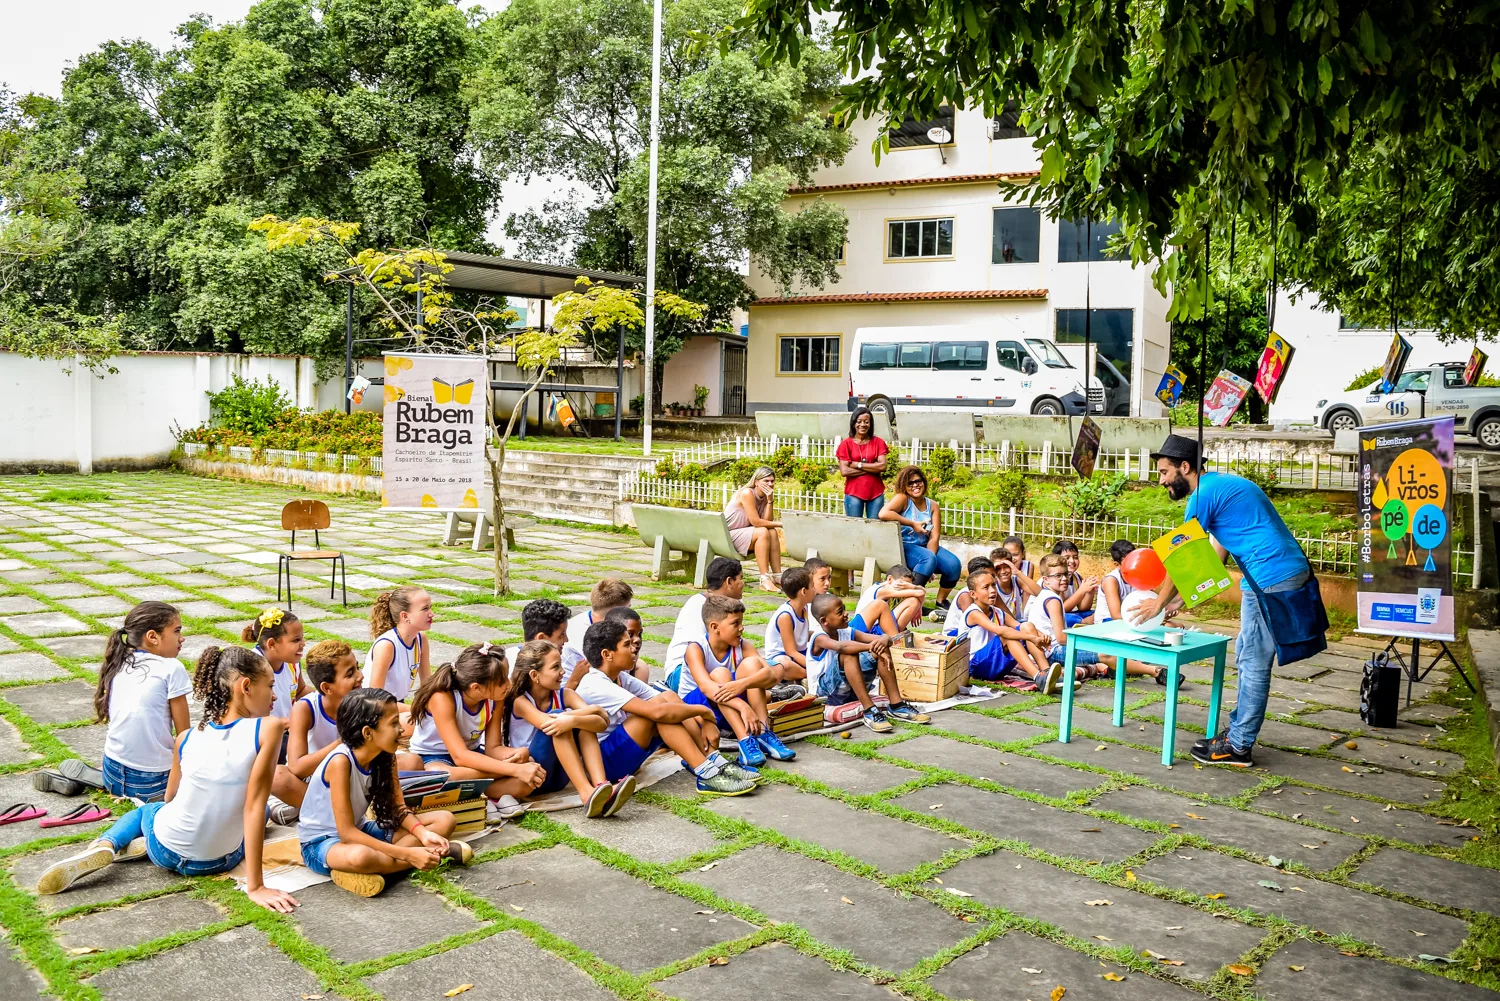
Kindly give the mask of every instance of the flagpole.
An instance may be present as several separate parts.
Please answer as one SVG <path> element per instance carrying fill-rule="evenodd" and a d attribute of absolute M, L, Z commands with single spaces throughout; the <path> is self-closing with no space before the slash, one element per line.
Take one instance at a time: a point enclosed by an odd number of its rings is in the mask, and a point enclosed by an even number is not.
<path fill-rule="evenodd" d="M 654 0 L 648 182 L 648 218 L 644 347 L 643 396 L 643 455 L 651 455 L 654 384 L 654 347 L 655 321 L 654 304 L 656 284 L 658 160 L 662 33 L 662 0 Z"/>

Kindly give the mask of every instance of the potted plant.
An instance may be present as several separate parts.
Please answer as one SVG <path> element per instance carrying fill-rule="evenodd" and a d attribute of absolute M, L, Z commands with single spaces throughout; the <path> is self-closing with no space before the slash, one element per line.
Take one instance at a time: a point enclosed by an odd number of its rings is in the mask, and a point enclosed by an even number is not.
<path fill-rule="evenodd" d="M 699 417 L 703 416 L 707 399 L 709 395 L 709 389 L 704 386 L 695 384 L 694 389 L 694 415 Z"/>

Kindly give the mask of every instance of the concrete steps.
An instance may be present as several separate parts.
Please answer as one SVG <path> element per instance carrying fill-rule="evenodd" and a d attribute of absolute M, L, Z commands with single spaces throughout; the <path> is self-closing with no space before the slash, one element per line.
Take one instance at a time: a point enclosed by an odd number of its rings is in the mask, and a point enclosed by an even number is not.
<path fill-rule="evenodd" d="M 541 517 L 595 524 L 614 524 L 619 476 L 633 470 L 653 468 L 655 460 L 626 456 L 532 451 L 508 448 L 501 491 L 506 504 Z"/>

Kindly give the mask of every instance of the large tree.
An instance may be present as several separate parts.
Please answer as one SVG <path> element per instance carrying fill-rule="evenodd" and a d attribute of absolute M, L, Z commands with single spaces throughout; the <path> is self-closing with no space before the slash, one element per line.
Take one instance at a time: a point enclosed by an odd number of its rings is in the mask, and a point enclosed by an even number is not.
<path fill-rule="evenodd" d="M 709 307 L 701 322 L 659 315 L 656 358 L 663 362 L 692 330 L 721 326 L 753 296 L 742 273 L 749 254 L 781 286 L 834 282 L 847 222 L 839 206 L 819 200 L 796 213 L 780 208 L 788 187 L 809 182 L 817 168 L 840 162 L 851 143 L 846 132 L 832 125 L 826 113 L 839 85 L 839 68 L 827 49 L 804 38 L 801 62 L 758 67 L 747 46 L 718 48 L 702 38 L 729 25 L 742 9 L 736 0 L 672 0 L 665 5 L 659 196 L 660 220 L 657 278 L 660 286 Z M 507 229 L 522 256 L 632 273 L 645 271 L 652 8 L 640 0 L 514 0 L 505 11 L 484 24 L 485 62 L 474 83 L 473 129 L 485 164 L 502 176 L 530 181 L 561 177 L 589 192 L 582 202 L 566 195 L 548 200 L 541 210 L 510 215 Z M 627 342 L 638 348 L 641 334 L 634 329 Z"/>
<path fill-rule="evenodd" d="M 829 20 L 841 67 L 853 81 L 842 94 L 841 109 L 864 114 L 930 117 L 942 103 L 959 102 L 997 113 L 1008 99 L 1020 100 L 1035 135 L 1043 167 L 1032 194 L 1074 217 L 1121 218 L 1136 260 L 1164 257 L 1157 281 L 1174 285 L 1173 320 L 1200 313 L 1206 298 L 1204 248 L 1212 225 L 1222 234 L 1234 212 L 1282 220 L 1290 279 L 1302 278 L 1333 301 L 1380 301 L 1397 242 L 1382 202 L 1396 200 L 1400 176 L 1409 177 L 1408 210 L 1430 213 L 1423 258 L 1409 262 L 1401 313 L 1419 319 L 1446 318 L 1453 333 L 1494 326 L 1500 291 L 1494 272 L 1494 170 L 1500 135 L 1500 6 L 1476 0 L 1430 4 L 1271 0 L 1259 3 L 1122 0 L 1071 3 L 907 0 L 752 0 L 734 39 L 756 39 L 765 62 L 797 61 L 814 16 Z M 1357 239 L 1374 218 L 1380 233 Z M 1453 269 L 1473 280 L 1444 281 Z"/>
<path fill-rule="evenodd" d="M 342 295 L 323 283 L 323 271 L 342 260 L 322 246 L 298 254 L 270 255 L 245 226 L 262 213 L 350 218 L 378 245 L 431 245 L 479 251 L 496 188 L 473 160 L 462 88 L 475 59 L 475 33 L 466 15 L 449 0 L 261 0 L 240 23 L 217 27 L 198 19 L 181 26 L 179 46 L 164 52 L 142 42 L 112 42 L 83 57 L 65 76 L 61 99 L 29 98 L 24 104 L 28 161 L 44 172 L 76 171 L 83 218 L 78 237 L 47 258 L 20 267 L 30 306 L 116 318 L 132 346 L 308 353 L 329 360 L 342 354 Z"/>

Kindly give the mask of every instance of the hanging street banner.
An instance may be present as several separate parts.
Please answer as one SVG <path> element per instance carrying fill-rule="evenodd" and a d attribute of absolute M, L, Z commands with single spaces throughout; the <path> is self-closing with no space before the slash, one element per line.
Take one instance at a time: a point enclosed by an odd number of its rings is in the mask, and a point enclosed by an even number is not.
<path fill-rule="evenodd" d="M 1182 370 L 1174 366 L 1168 365 L 1165 370 L 1155 393 L 1156 398 L 1170 409 L 1175 409 L 1181 397 L 1185 383 L 1186 375 Z"/>
<path fill-rule="evenodd" d="M 1236 410 L 1251 390 L 1251 383 L 1227 369 L 1221 371 L 1209 387 L 1202 405 L 1205 418 L 1214 426 L 1227 426 Z"/>
<path fill-rule="evenodd" d="M 1383 635 L 1445 640 L 1454 639 L 1454 606 L 1452 572 L 1452 492 L 1454 449 L 1454 418 L 1447 417 L 1359 428 L 1358 630 Z"/>
<path fill-rule="evenodd" d="M 486 395 L 489 378 L 483 356 L 426 354 L 386 354 L 385 361 L 382 506 L 394 509 L 431 509 L 448 510 L 477 508 L 488 477 L 486 458 Z"/>
<path fill-rule="evenodd" d="M 1268 406 L 1274 402 L 1288 366 L 1295 349 L 1281 336 L 1272 331 L 1260 358 L 1254 383 L 1254 388 Z"/>
<path fill-rule="evenodd" d="M 1464 386 L 1469 387 L 1476 386 L 1483 374 L 1488 355 L 1475 346 L 1467 363 L 1464 370 Z"/>
<path fill-rule="evenodd" d="M 1387 394 L 1393 391 L 1403 372 L 1407 361 L 1412 352 L 1412 345 L 1398 333 L 1395 333 L 1386 360 L 1382 368 L 1382 381 L 1381 392 Z"/>

